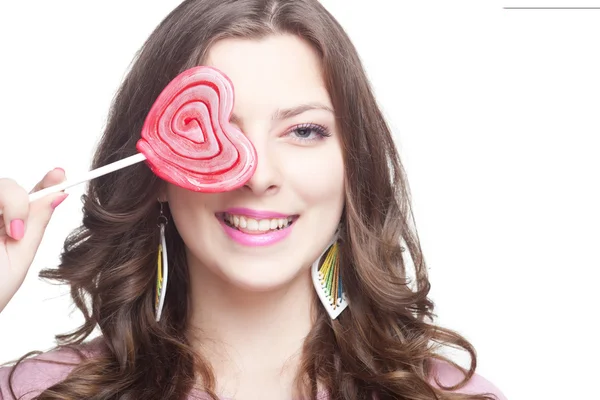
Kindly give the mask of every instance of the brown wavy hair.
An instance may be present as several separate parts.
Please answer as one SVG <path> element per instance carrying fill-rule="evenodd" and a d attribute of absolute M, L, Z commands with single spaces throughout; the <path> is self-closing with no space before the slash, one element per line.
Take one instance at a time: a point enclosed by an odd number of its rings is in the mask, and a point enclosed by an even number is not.
<path fill-rule="evenodd" d="M 137 153 L 135 146 L 145 118 L 160 91 L 181 71 L 201 64 L 212 44 L 221 39 L 235 37 L 257 39 L 274 34 L 295 34 L 312 44 L 321 57 L 324 76 L 339 124 L 345 164 L 346 194 L 341 233 L 341 275 L 351 306 L 337 319 L 332 321 L 314 298 L 318 317 L 304 344 L 302 365 L 297 380 L 298 393 L 315 400 L 318 384 L 326 389 L 332 399 L 400 399 L 413 400 L 446 399 L 450 400 L 491 399 L 492 395 L 470 395 L 458 393 L 476 371 L 476 353 L 472 345 L 457 332 L 434 325 L 434 304 L 428 297 L 430 285 L 411 210 L 408 184 L 389 128 L 377 105 L 357 52 L 341 26 L 317 0 L 187 0 L 180 4 L 158 26 L 140 50 L 114 100 L 105 131 L 91 166 L 95 168 Z M 168 250 L 172 267 L 162 320 L 155 323 L 153 306 L 156 256 L 159 238 L 156 224 L 158 215 L 157 193 L 163 184 L 144 164 L 137 164 L 92 181 L 83 200 L 83 224 L 66 239 L 59 267 L 42 271 L 41 277 L 70 285 L 73 301 L 86 318 L 84 324 L 72 333 L 57 336 L 59 347 L 80 348 L 97 327 L 102 335 L 102 353 L 83 358 L 66 379 L 43 391 L 36 399 L 185 399 L 198 379 L 204 391 L 215 398 L 215 378 L 208 363 L 193 350 L 188 339 L 188 273 L 183 242 L 173 223 L 167 226 Z M 436 358 L 463 370 L 464 380 L 449 388 L 429 384 Z M 467 351 L 471 361 L 468 371 L 438 353 L 443 345 Z"/>

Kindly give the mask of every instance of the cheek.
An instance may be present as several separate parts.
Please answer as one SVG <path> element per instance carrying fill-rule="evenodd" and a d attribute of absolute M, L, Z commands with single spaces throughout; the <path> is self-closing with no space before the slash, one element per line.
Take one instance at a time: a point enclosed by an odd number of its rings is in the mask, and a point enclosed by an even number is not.
<path fill-rule="evenodd" d="M 341 150 L 336 143 L 315 151 L 304 149 L 298 154 L 288 156 L 286 160 L 285 178 L 294 191 L 307 206 L 323 205 L 329 207 L 339 205 L 340 210 L 344 195 L 344 166 Z"/>
<path fill-rule="evenodd" d="M 170 210 L 180 233 L 185 234 L 186 231 L 193 231 L 198 225 L 202 226 L 202 220 L 207 218 L 207 209 L 211 201 L 211 195 L 193 192 L 171 185 L 167 191 L 167 197 L 169 202 Z"/>

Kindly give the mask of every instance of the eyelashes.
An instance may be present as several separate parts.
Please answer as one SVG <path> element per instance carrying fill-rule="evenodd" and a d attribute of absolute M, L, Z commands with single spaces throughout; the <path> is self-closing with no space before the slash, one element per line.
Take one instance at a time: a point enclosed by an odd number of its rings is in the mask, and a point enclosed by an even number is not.
<path fill-rule="evenodd" d="M 292 139 L 302 143 L 308 143 L 321 140 L 331 136 L 331 132 L 325 126 L 313 123 L 304 123 L 293 127 L 288 131 L 287 136 L 291 137 Z"/>

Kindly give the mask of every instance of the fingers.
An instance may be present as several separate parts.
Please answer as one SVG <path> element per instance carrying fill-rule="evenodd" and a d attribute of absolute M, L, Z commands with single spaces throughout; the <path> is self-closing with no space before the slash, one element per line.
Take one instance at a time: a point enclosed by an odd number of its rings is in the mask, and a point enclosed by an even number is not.
<path fill-rule="evenodd" d="M 30 193 L 36 192 L 51 186 L 53 186 L 62 182 L 66 179 L 65 172 L 62 168 L 55 168 L 47 173 L 35 186 Z"/>
<path fill-rule="evenodd" d="M 4 178 L 0 180 L 0 208 L 3 211 L 2 220 L 6 234 L 10 237 L 16 240 L 20 240 L 24 238 L 26 231 L 33 226 L 35 232 L 34 237 L 34 241 L 40 238 L 51 217 L 53 210 L 68 196 L 63 192 L 49 194 L 43 198 L 35 202 L 30 204 L 28 192 L 12 179 Z M 65 175 L 64 170 L 57 168 L 47 173 L 37 184 L 32 191 L 33 192 L 58 184 L 65 180 Z"/>
<path fill-rule="evenodd" d="M 37 249 L 43 237 L 50 220 L 56 207 L 65 200 L 68 195 L 69 194 L 60 192 L 50 194 L 30 204 L 29 217 L 27 221 L 27 231 L 21 241 L 26 248 Z"/>
<path fill-rule="evenodd" d="M 3 220 L 6 233 L 15 240 L 19 240 L 23 238 L 25 230 L 25 221 L 27 220 L 29 212 L 29 202 L 27 192 L 13 180 L 4 178 L 0 180 L 0 207 L 3 211 Z"/>

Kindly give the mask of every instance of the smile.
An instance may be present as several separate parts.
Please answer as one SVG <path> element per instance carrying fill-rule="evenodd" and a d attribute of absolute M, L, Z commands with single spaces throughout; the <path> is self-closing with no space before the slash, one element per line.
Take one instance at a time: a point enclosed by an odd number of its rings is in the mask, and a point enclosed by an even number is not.
<path fill-rule="evenodd" d="M 230 226 L 246 233 L 260 233 L 286 228 L 292 223 L 294 217 L 264 219 L 256 219 L 240 215 L 224 213 L 224 221 Z"/>
<path fill-rule="evenodd" d="M 291 232 L 293 226 L 298 217 L 296 216 L 286 216 L 278 214 L 270 218 L 259 218 L 259 212 L 252 216 L 226 212 L 216 214 L 216 215 L 226 234 L 237 243 L 247 246 L 264 246 L 274 244 L 286 238 Z"/>

